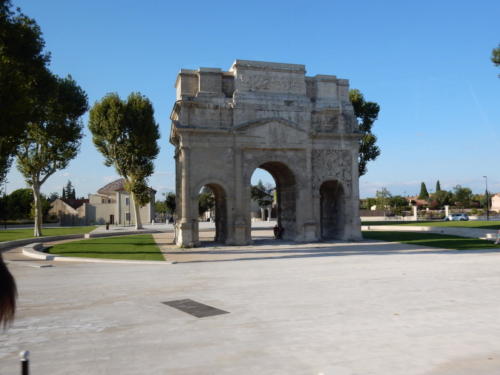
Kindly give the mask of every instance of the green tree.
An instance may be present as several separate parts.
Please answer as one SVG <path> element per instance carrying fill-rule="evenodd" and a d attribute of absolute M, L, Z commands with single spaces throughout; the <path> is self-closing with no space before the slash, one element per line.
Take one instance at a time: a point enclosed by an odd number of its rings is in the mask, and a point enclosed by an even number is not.
<path fill-rule="evenodd" d="M 14 191 L 6 197 L 7 212 L 9 212 L 8 219 L 14 219 L 12 220 L 23 219 L 27 219 L 31 218 L 32 209 L 33 201 L 33 193 L 31 189 L 27 188 L 22 188 Z"/>
<path fill-rule="evenodd" d="M 377 209 L 382 210 L 386 210 L 390 205 L 390 199 L 392 196 L 388 189 L 384 187 L 379 191 L 376 191 L 376 193 Z"/>
<path fill-rule="evenodd" d="M 34 218 L 34 198 L 32 189 L 28 188 L 14 190 L 10 195 L 4 197 L 5 202 L 4 202 L 8 215 L 3 215 L 3 218 L 11 219 L 13 220 L 30 219 Z M 49 200 L 42 194 L 40 196 L 42 217 L 47 217 L 50 206 Z"/>
<path fill-rule="evenodd" d="M 491 60 L 494 64 L 496 66 L 500 66 L 500 43 L 498 47 L 493 49 L 492 52 Z M 500 78 L 500 75 L 499 76 Z"/>
<path fill-rule="evenodd" d="M 427 190 L 426 186 L 424 182 L 422 182 L 420 192 L 418 196 L 418 199 L 428 200 L 429 198 L 429 194 Z"/>
<path fill-rule="evenodd" d="M 65 187 L 63 187 L 62 198 L 63 199 L 76 199 L 76 194 L 75 189 L 73 186 L 73 185 L 69 179 Z"/>
<path fill-rule="evenodd" d="M 395 196 L 391 196 L 388 203 L 391 208 L 392 212 L 396 213 L 396 214 L 400 215 L 405 208 L 408 208 L 409 205 L 407 200 L 403 197 L 399 195 Z"/>
<path fill-rule="evenodd" d="M 215 197 L 211 189 L 204 187 L 199 195 L 198 199 L 199 207 L 199 213 L 200 217 L 202 215 L 206 212 L 212 210 L 215 206 Z"/>
<path fill-rule="evenodd" d="M 480 205 L 481 207 L 486 209 L 489 210 L 491 206 L 491 201 L 492 193 L 487 190 L 485 190 L 485 194 L 480 195 L 480 200 L 479 198 Z"/>
<path fill-rule="evenodd" d="M 55 200 L 59 198 L 59 194 L 56 192 L 52 192 L 52 194 L 51 192 L 47 198 L 47 200 L 51 203 L 55 201 Z"/>
<path fill-rule="evenodd" d="M 164 217 L 167 211 L 166 205 L 165 201 L 156 201 L 155 204 L 155 212 L 159 214 L 163 217 Z"/>
<path fill-rule="evenodd" d="M 24 138 L 18 148 L 17 155 L 17 167 L 33 191 L 35 215 L 34 237 L 42 236 L 42 229 L 43 213 L 40 189 L 50 176 L 58 170 L 66 168 L 71 160 L 77 155 L 82 137 L 82 124 L 80 118 L 88 109 L 87 97 L 85 93 L 69 75 L 66 79 L 54 77 L 57 89 L 48 103 L 44 103 L 44 117 L 35 122 L 30 122 L 27 126 Z"/>
<path fill-rule="evenodd" d="M 141 229 L 142 225 L 139 208 L 150 202 L 150 192 L 146 181 L 154 172 L 154 161 L 159 153 L 158 140 L 160 136 L 158 124 L 155 122 L 153 104 L 144 96 L 139 93 L 131 93 L 126 100 L 121 100 L 117 94 L 113 93 L 107 95 L 91 109 L 89 119 L 89 128 L 92 133 L 95 146 L 104 156 L 106 166 L 114 166 L 119 175 L 126 180 L 125 188 L 131 194 L 136 220 L 136 229 Z"/>
<path fill-rule="evenodd" d="M 441 190 L 437 191 L 432 195 L 431 206 L 431 207 L 436 208 L 441 208 L 445 206 L 446 205 L 450 205 L 452 201 L 452 194 L 449 192 L 444 190 Z"/>
<path fill-rule="evenodd" d="M 40 29 L 34 20 L 23 14 L 19 9 L 13 10 L 10 0 L 0 0 L 0 154 L 0 186 L 4 181 L 14 155 L 27 126 L 28 122 L 37 120 L 43 113 L 43 103 L 47 101 L 51 94 L 53 87 L 52 77 L 47 68 L 50 58 L 49 54 L 43 52 L 44 43 Z"/>
<path fill-rule="evenodd" d="M 171 192 L 167 193 L 165 201 L 166 209 L 167 210 L 166 212 L 172 215 L 175 213 L 176 209 L 176 197 L 175 193 Z"/>
<path fill-rule="evenodd" d="M 474 201 L 479 207 L 483 208 L 487 208 L 487 204 L 488 200 L 491 195 L 491 192 L 487 191 L 486 190 L 484 194 L 474 194 L 471 196 L 471 200 L 474 204 Z"/>
<path fill-rule="evenodd" d="M 377 199 L 375 198 L 367 198 L 366 200 L 366 204 L 367 208 L 365 209 L 371 210 L 371 206 L 372 207 L 377 205 Z"/>
<path fill-rule="evenodd" d="M 360 200 L 360 208 L 366 210 L 370 210 L 372 206 L 376 206 L 377 204 L 377 200 L 374 198 L 366 198 Z"/>
<path fill-rule="evenodd" d="M 459 206 L 463 208 L 467 208 L 470 207 L 471 202 L 472 198 L 472 192 L 470 188 L 463 187 L 460 185 L 456 185 L 453 189 L 453 200 L 455 204 L 455 205 Z"/>
<path fill-rule="evenodd" d="M 9 216 L 7 201 L 7 196 L 5 195 L 1 196 L 0 197 L 0 219 L 2 220 L 6 220 Z"/>
<path fill-rule="evenodd" d="M 251 186 L 251 199 L 257 202 L 258 206 L 262 208 L 267 207 L 272 204 L 273 200 L 273 194 L 274 187 L 270 185 L 265 186 L 261 180 L 259 180 L 257 185 Z"/>
<path fill-rule="evenodd" d="M 440 181 L 438 179 L 436 183 L 436 187 L 435 191 L 436 193 L 440 191 L 441 191 Z"/>
<path fill-rule="evenodd" d="M 379 105 L 374 102 L 366 102 L 363 95 L 358 89 L 353 89 L 349 91 L 349 97 L 359 124 L 359 130 L 362 134 L 359 144 L 359 155 L 358 159 L 359 165 L 359 177 L 367 173 L 367 163 L 372 160 L 375 160 L 380 154 L 380 148 L 376 145 L 377 137 L 372 132 L 373 125 L 378 116 L 380 109 Z"/>

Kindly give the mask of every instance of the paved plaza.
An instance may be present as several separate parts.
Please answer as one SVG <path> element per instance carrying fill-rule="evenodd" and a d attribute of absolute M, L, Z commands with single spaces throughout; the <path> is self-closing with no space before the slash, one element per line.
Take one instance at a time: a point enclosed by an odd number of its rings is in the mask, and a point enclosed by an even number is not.
<path fill-rule="evenodd" d="M 32 374 L 308 374 L 361 375 L 378 374 L 487 375 L 500 374 L 500 251 L 451 251 L 380 242 L 291 244 L 271 242 L 268 230 L 262 228 L 255 232 L 256 244 L 250 247 L 204 247 L 168 255 L 177 257 L 177 264 L 139 265 L 52 262 L 52 267 L 36 267 L 48 263 L 31 260 L 11 260 L 9 266 L 18 282 L 20 296 L 18 314 L 14 325 L 0 335 L 0 374 L 19 373 L 18 352 L 30 349 Z M 187 299 L 195 301 L 229 313 L 199 318 L 163 303 Z M 201 237 L 210 237 L 210 232 L 202 232 Z"/>

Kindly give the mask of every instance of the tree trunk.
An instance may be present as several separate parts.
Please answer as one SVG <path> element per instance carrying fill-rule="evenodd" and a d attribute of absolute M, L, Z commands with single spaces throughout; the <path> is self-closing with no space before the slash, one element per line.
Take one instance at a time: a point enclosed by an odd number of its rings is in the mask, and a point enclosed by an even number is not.
<path fill-rule="evenodd" d="M 42 223 L 43 217 L 41 201 L 40 194 L 40 187 L 38 183 L 34 183 L 32 187 L 34 199 L 34 237 L 40 237 L 43 235 L 42 232 Z"/>
<path fill-rule="evenodd" d="M 140 229 L 144 229 L 143 228 L 140 216 L 140 208 L 135 198 L 135 194 L 132 192 L 131 191 L 131 196 L 133 204 L 135 216 L 136 220 L 135 227 L 136 230 Z"/>

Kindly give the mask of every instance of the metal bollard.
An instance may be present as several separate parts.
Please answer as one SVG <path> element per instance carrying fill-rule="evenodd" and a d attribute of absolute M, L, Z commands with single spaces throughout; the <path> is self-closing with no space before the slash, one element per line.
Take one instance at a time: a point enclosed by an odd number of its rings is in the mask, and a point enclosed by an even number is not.
<path fill-rule="evenodd" d="M 23 351 L 20 353 L 21 369 L 21 375 L 29 375 L 29 351 Z"/>

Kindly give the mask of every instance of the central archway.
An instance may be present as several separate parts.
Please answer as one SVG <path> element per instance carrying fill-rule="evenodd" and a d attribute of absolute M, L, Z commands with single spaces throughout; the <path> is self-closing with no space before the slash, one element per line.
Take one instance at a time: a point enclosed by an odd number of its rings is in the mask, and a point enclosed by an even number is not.
<path fill-rule="evenodd" d="M 276 215 L 277 225 L 283 229 L 283 239 L 294 240 L 296 235 L 296 179 L 290 168 L 284 163 L 276 161 L 270 161 L 261 164 L 257 167 L 266 171 L 273 177 L 276 187 Z"/>

